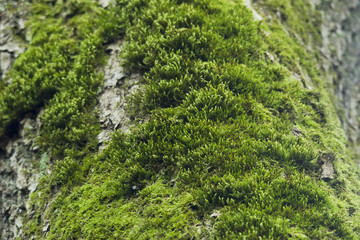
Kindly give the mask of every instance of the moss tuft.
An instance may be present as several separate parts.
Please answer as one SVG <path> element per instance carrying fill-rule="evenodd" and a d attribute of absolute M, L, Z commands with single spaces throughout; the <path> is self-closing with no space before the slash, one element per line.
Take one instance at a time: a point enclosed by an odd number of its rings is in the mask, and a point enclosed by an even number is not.
<path fill-rule="evenodd" d="M 105 11 L 90 1 L 73 1 L 52 5 L 42 1 L 34 3 L 33 17 L 29 24 L 33 30 L 33 37 L 28 49 L 16 62 L 12 74 L 14 81 L 0 92 L 1 131 L 27 111 L 46 104 L 40 140 L 43 152 L 51 150 L 53 160 L 52 173 L 43 177 L 29 204 L 34 208 L 35 216 L 28 216 L 25 231 L 28 236 L 50 239 L 245 239 L 269 238 L 274 239 L 358 239 L 359 215 L 353 208 L 359 204 L 359 174 L 346 147 L 346 141 L 315 61 L 314 54 L 306 51 L 299 41 L 294 38 L 296 32 L 306 40 L 317 37 L 316 30 L 299 26 L 289 17 L 280 19 L 293 29 L 293 33 L 286 32 L 278 23 L 255 22 L 251 13 L 240 1 L 202 0 L 171 1 L 167 0 L 118 0 L 116 6 Z M 135 127 L 129 135 L 115 132 L 109 145 L 103 152 L 98 154 L 94 139 L 99 129 L 94 110 L 96 91 L 101 84 L 101 76 L 96 74 L 96 66 L 103 64 L 103 45 L 120 36 L 125 31 L 126 45 L 121 56 L 127 69 L 141 71 L 147 84 L 142 91 L 132 96 L 134 110 L 151 115 L 151 120 Z M 314 18 L 313 12 L 306 15 L 307 3 L 284 1 L 263 1 L 269 11 L 280 8 L 281 16 L 288 16 L 295 11 L 310 18 L 295 17 L 294 21 L 306 21 Z M 320 179 L 321 168 L 316 159 L 324 152 L 334 152 L 337 178 L 327 183 Z M 42 228 L 45 222 L 50 222 L 50 231 L 43 237 Z M 49 24 L 42 25 L 38 20 L 45 17 Z"/>

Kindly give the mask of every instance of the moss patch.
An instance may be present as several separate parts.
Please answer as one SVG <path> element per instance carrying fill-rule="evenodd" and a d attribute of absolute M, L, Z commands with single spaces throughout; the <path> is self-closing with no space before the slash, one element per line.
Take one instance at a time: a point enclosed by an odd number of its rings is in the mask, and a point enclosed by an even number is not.
<path fill-rule="evenodd" d="M 15 65 L 13 72 L 13 83 L 2 89 L 0 107 L 4 117 L 0 120 L 3 130 L 27 111 L 45 103 L 44 124 L 39 140 L 44 150 L 50 150 L 58 161 L 53 165 L 51 174 L 44 177 L 31 201 L 35 212 L 35 216 L 28 216 L 26 234 L 49 239 L 203 239 L 256 239 L 260 237 L 274 239 L 356 239 L 358 235 L 359 172 L 346 149 L 346 141 L 316 65 L 315 58 L 278 25 L 255 22 L 249 10 L 240 1 L 170 0 L 118 0 L 116 7 L 104 11 L 89 1 L 67 1 L 69 5 L 41 3 L 34 5 L 32 25 L 34 32 L 32 43 Z M 125 136 L 116 131 L 110 144 L 103 153 L 97 155 L 94 139 L 99 128 L 93 110 L 97 88 L 101 85 L 101 77 L 95 74 L 96 65 L 101 64 L 102 46 L 119 35 L 125 29 L 127 43 L 122 56 L 128 69 L 141 71 L 147 83 L 144 90 L 134 95 L 132 106 L 138 116 L 144 113 L 151 114 L 151 121 L 138 126 Z M 320 180 L 321 171 L 316 159 L 323 152 L 334 152 L 337 156 L 335 163 L 337 178 L 327 183 Z M 284 2 L 284 15 L 303 7 Z M 51 42 L 59 47 L 48 48 L 54 54 L 39 54 Z M 293 28 L 305 37 L 313 32 L 302 28 Z M 41 227 L 50 222 L 50 230 L 45 238 Z M 43 15 L 50 23 L 45 25 L 38 24 Z M 30 96 L 28 105 L 25 97 L 24 92 Z M 300 80 L 291 74 L 298 73 Z M 39 90 L 47 94 L 37 95 Z M 24 89 L 13 93 L 13 89 Z"/>

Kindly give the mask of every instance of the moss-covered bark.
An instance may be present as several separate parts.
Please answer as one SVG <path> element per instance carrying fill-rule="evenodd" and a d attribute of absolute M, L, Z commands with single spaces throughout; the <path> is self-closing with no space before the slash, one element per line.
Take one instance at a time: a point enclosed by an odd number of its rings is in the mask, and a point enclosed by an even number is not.
<path fill-rule="evenodd" d="M 25 228 L 26 238 L 33 236 L 46 239 L 260 239 L 358 239 L 359 172 L 346 147 L 346 142 L 320 72 L 316 67 L 316 52 L 307 52 L 294 36 L 298 34 L 306 40 L 318 38 L 315 27 L 310 29 L 289 21 L 293 33 L 284 31 L 278 22 L 255 22 L 251 13 L 240 1 L 212 0 L 118 0 L 113 8 L 105 10 L 90 1 L 73 0 L 64 2 L 34 1 L 29 27 L 34 31 L 27 51 L 17 60 L 12 71 L 12 84 L 1 86 L 0 97 L 0 129 L 2 134 L 25 113 L 42 104 L 46 106 L 41 134 L 38 138 L 44 152 L 51 150 L 53 162 L 51 174 L 43 176 L 37 191 L 31 197 L 30 205 L 34 212 L 28 215 Z M 99 129 L 93 109 L 101 79 L 96 73 L 97 66 L 102 64 L 103 45 L 123 36 L 125 32 L 126 46 L 121 56 L 128 70 L 141 71 L 146 82 L 145 88 L 133 96 L 131 107 L 135 118 L 149 113 L 151 120 L 135 127 L 130 134 L 115 133 L 108 147 L 98 155 L 94 139 Z M 283 7 L 268 1 L 262 1 L 263 7 L 283 9 L 283 15 L 294 14 L 294 18 L 309 23 L 313 18 L 312 14 L 304 16 L 307 5 L 283 1 Z M 335 153 L 336 177 L 328 182 L 321 180 L 321 167 L 317 160 L 322 153 Z M 42 226 L 50 223 L 49 233 L 44 235 Z"/>

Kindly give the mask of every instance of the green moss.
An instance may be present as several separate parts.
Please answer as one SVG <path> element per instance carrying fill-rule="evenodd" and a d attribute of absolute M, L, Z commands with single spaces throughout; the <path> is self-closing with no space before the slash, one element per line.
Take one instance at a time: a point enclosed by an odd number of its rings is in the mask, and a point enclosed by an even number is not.
<path fill-rule="evenodd" d="M 254 0 L 253 2 L 255 6 L 261 6 L 260 10 L 264 12 L 264 16 L 269 18 L 278 24 L 282 24 L 286 26 L 287 29 L 290 29 L 290 35 L 294 38 L 302 42 L 316 44 L 321 40 L 321 36 L 320 29 L 322 23 L 321 12 L 316 9 L 310 2 L 297 0 L 293 1 L 285 0 Z"/>
<path fill-rule="evenodd" d="M 16 62 L 12 74 L 13 82 L 2 89 L 0 95 L 1 127 L 2 131 L 28 111 L 45 104 L 41 134 L 38 140 L 44 151 L 50 151 L 52 159 L 57 159 L 51 167 L 52 173 L 43 177 L 30 203 L 36 213 L 27 217 L 25 231 L 27 236 L 50 239 L 259 239 L 357 239 L 359 229 L 359 213 L 355 210 L 359 203 L 359 172 L 346 148 L 346 140 L 316 64 L 316 58 L 277 23 L 255 22 L 250 11 L 240 1 L 200 0 L 173 1 L 165 0 L 118 0 L 115 7 L 105 11 L 89 1 L 69 1 L 52 5 L 42 1 L 34 4 L 32 21 L 33 37 L 28 49 Z M 96 74 L 96 66 L 103 64 L 103 45 L 121 35 L 122 30 L 126 30 L 126 45 L 122 56 L 128 69 L 141 71 L 147 84 L 142 91 L 133 96 L 132 108 L 138 116 L 150 114 L 151 120 L 133 128 L 132 133 L 124 135 L 116 131 L 109 145 L 101 154 L 97 154 L 96 138 L 99 128 L 93 109 L 96 102 L 96 91 L 101 83 L 101 76 Z M 286 24 L 307 41 L 316 37 L 316 29 L 296 25 L 296 21 L 311 21 L 317 13 L 306 13 L 310 5 L 286 1 L 266 1 L 265 5 L 270 12 L 280 7 L 283 15 L 282 24 Z M 327 183 L 320 180 L 321 171 L 316 159 L 323 152 L 335 152 L 337 178 Z M 42 226 L 47 222 L 51 223 L 49 233 L 43 237 Z M 292 21 L 290 13 L 300 9 Z M 39 24 L 44 15 L 48 24 Z M 300 82 L 293 74 L 300 76 Z"/>
<path fill-rule="evenodd" d="M 31 30 L 30 41 L 27 46 L 27 50 L 16 60 L 10 74 L 11 84 L 1 83 L 0 100 L 0 136 L 11 135 L 19 120 L 29 112 L 35 112 L 40 107 L 45 106 L 45 111 L 42 115 L 42 125 L 40 134 L 37 138 L 37 144 L 41 146 L 42 158 L 39 165 L 39 171 L 42 173 L 46 172 L 44 168 L 51 162 L 58 160 L 50 169 L 55 174 L 42 176 L 39 186 L 39 194 L 35 194 L 38 198 L 34 203 L 35 217 L 26 222 L 25 232 L 29 235 L 41 234 L 41 228 L 38 224 L 46 203 L 60 184 L 76 184 L 84 179 L 77 175 L 83 164 L 83 158 L 94 153 L 97 148 L 96 137 L 99 130 L 99 124 L 93 109 L 96 103 L 96 92 L 102 81 L 102 76 L 96 73 L 97 66 L 104 64 L 103 49 L 105 44 L 114 40 L 122 34 L 121 17 L 117 16 L 115 10 L 109 12 L 104 10 L 92 1 L 42 1 L 32 1 L 30 12 L 31 12 L 27 27 Z"/>
<path fill-rule="evenodd" d="M 113 39 L 119 35 L 121 28 L 118 23 L 119 20 L 89 1 L 83 1 L 73 1 L 59 2 L 54 5 L 48 1 L 35 1 L 31 6 L 31 18 L 27 24 L 31 31 L 30 41 L 25 52 L 17 59 L 9 75 L 12 79 L 11 84 L 1 84 L 0 101 L 0 134 L 7 134 L 9 129 L 25 114 L 45 104 L 56 94 L 57 98 L 61 98 L 60 95 L 69 94 L 80 97 L 88 107 L 90 102 L 94 102 L 95 90 L 102 80 L 94 72 L 94 67 L 101 62 L 102 44 Z M 62 98 L 72 100 L 70 96 L 62 96 Z M 102 16 L 99 20 L 94 16 Z"/>

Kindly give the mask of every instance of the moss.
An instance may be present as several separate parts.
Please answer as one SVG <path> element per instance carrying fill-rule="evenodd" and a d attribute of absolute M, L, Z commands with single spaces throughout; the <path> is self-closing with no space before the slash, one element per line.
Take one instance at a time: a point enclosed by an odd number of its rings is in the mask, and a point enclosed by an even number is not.
<path fill-rule="evenodd" d="M 352 211 L 359 203 L 359 174 L 346 147 L 346 141 L 320 73 L 316 66 L 316 58 L 277 23 L 255 22 L 251 13 L 240 1 L 200 0 L 171 1 L 167 0 L 118 0 L 116 6 L 105 11 L 91 1 L 71 1 L 53 4 L 40 1 L 33 4 L 33 16 L 29 25 L 33 30 L 33 37 L 28 49 L 16 62 L 12 71 L 13 82 L 2 89 L 0 94 L 1 127 L 2 131 L 23 114 L 41 105 L 46 105 L 39 142 L 43 151 L 50 151 L 53 162 L 51 174 L 44 176 L 30 202 L 35 214 L 26 218 L 25 235 L 49 239 L 245 239 L 269 238 L 274 239 L 357 239 L 359 226 L 358 211 Z M 120 35 L 126 31 L 126 45 L 122 56 L 128 69 L 141 71 L 147 84 L 144 90 L 135 94 L 132 105 L 139 113 L 151 115 L 151 120 L 133 128 L 132 133 L 124 135 L 116 131 L 109 146 L 98 155 L 95 138 L 99 128 L 94 111 L 96 91 L 101 84 L 101 76 L 96 74 L 96 67 L 102 64 L 103 46 Z M 320 180 L 321 171 L 316 159 L 323 152 L 335 152 L 337 156 L 335 163 L 337 178 L 327 183 Z M 281 1 L 283 14 L 288 16 L 298 8 L 305 14 L 310 5 L 297 2 Z M 310 39 L 317 31 L 297 26 L 289 17 L 282 20 L 305 39 Z M 281 2 L 267 1 L 267 9 L 273 11 Z M 46 222 L 50 222 L 50 231 L 43 237 L 42 227 Z M 44 15 L 48 24 L 39 24 Z M 297 14 L 295 21 L 306 21 Z M 293 73 L 299 74 L 301 82 L 294 77 Z M 308 20 L 315 18 L 310 12 Z"/>
<path fill-rule="evenodd" d="M 46 203 L 53 195 L 60 183 L 75 184 L 84 179 L 74 173 L 82 167 L 84 157 L 92 154 L 97 148 L 96 137 L 99 130 L 99 124 L 93 109 L 96 103 L 96 92 L 102 81 L 102 76 L 96 73 L 96 68 L 104 63 L 103 50 L 105 44 L 122 35 L 121 17 L 117 16 L 115 10 L 109 13 L 91 1 L 33 1 L 30 10 L 31 14 L 27 26 L 31 31 L 30 41 L 25 52 L 16 60 L 9 75 L 12 79 L 10 84 L 1 83 L 0 100 L 0 136 L 9 135 L 22 117 L 29 112 L 37 111 L 39 107 L 45 106 L 45 111 L 42 115 L 42 127 L 40 133 L 37 137 L 37 144 L 41 146 L 42 158 L 39 165 L 39 172 L 46 173 L 43 162 L 58 160 L 50 169 L 57 174 L 44 176 L 39 184 L 40 194 L 34 194 L 39 197 L 34 203 L 35 217 L 27 222 L 25 229 L 28 235 L 41 234 L 41 228 L 38 221 L 44 221 L 46 217 L 41 218 Z"/>
<path fill-rule="evenodd" d="M 314 7 L 309 1 L 303 1 L 297 0 L 293 1 L 285 0 L 254 0 L 253 3 L 257 6 L 261 6 L 260 10 L 264 12 L 263 15 L 269 18 L 274 22 L 286 26 L 286 29 L 290 29 L 290 35 L 297 40 L 303 43 L 319 44 L 319 41 L 321 41 L 321 35 L 320 30 L 322 22 L 321 12 Z"/>

